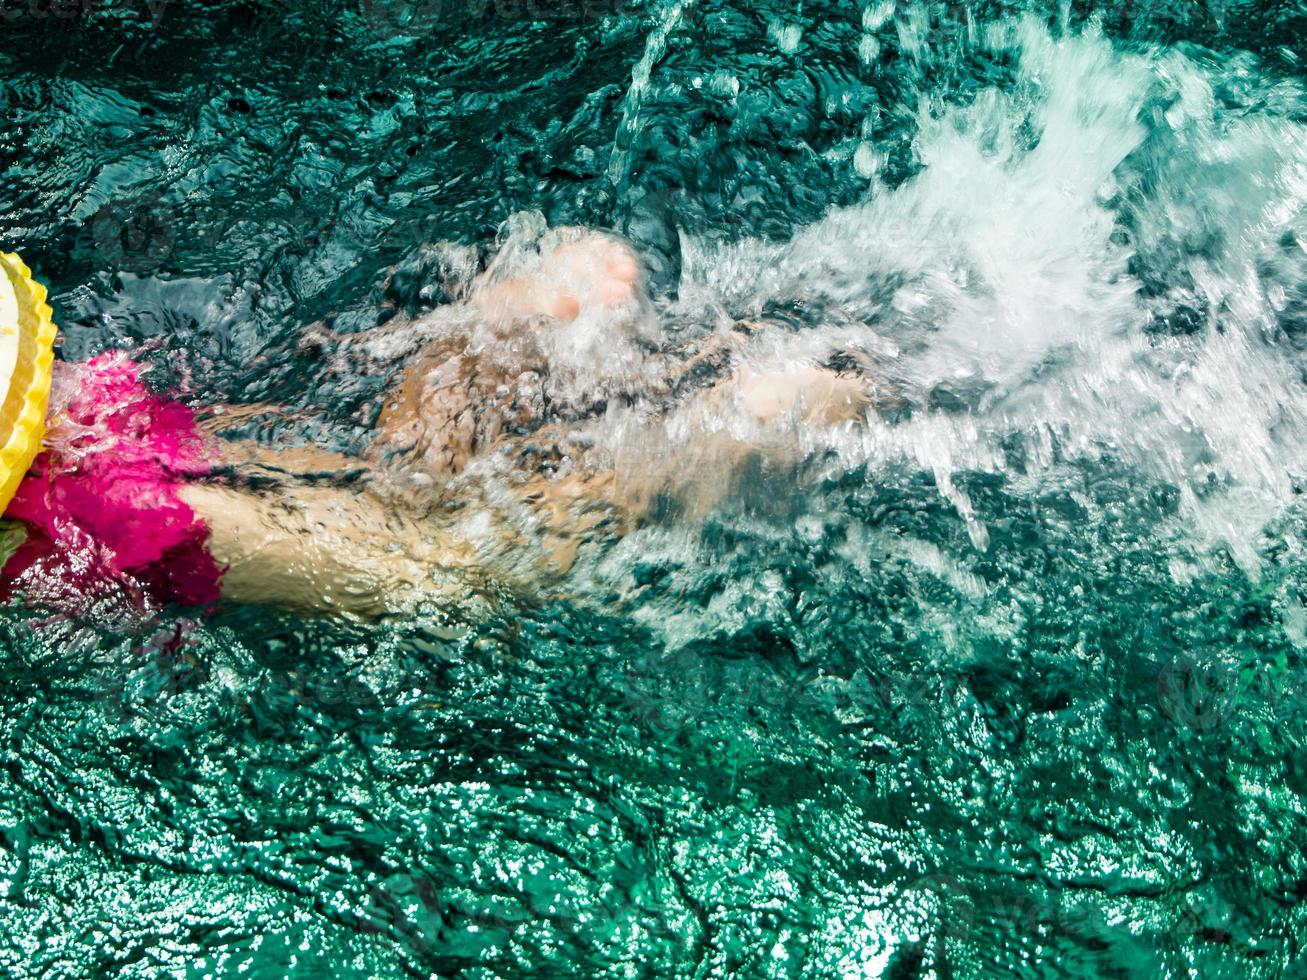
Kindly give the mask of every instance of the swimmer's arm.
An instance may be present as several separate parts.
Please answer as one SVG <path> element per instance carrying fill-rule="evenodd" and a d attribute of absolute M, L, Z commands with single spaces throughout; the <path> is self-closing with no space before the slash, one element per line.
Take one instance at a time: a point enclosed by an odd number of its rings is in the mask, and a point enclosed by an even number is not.
<path fill-rule="evenodd" d="M 424 601 L 463 603 L 485 581 L 471 549 L 390 508 L 373 494 L 328 487 L 298 486 L 266 495 L 220 486 L 194 484 L 183 489 L 183 498 L 210 530 L 209 550 L 225 571 L 222 581 L 222 597 L 231 602 L 273 605 L 308 613 L 338 614 L 371 619 L 415 609 Z"/>
<path fill-rule="evenodd" d="M 755 371 L 744 367 L 710 387 L 699 391 L 681 410 L 690 429 L 698 433 L 687 440 L 669 444 L 657 441 L 627 446 L 617 454 L 615 478 L 603 489 L 611 503 L 623 514 L 625 526 L 638 524 L 672 500 L 686 517 L 703 517 L 737 491 L 737 481 L 754 460 L 779 468 L 796 464 L 805 452 L 795 429 L 807 426 L 825 428 L 859 424 L 879 405 L 864 378 L 815 366 L 782 371 Z"/>
<path fill-rule="evenodd" d="M 729 399 L 759 423 L 771 423 L 790 416 L 808 425 L 829 426 L 862 420 L 873 405 L 873 398 L 866 382 L 861 378 L 820 367 L 804 367 L 796 370 L 761 372 L 744 369 L 712 392 L 719 399 Z"/>

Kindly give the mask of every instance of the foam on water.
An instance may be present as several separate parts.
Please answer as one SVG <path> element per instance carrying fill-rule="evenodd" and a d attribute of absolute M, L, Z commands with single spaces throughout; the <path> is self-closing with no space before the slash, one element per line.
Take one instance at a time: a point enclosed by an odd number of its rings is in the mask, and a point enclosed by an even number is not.
<path fill-rule="evenodd" d="M 917 407 L 909 419 L 872 417 L 867 427 L 803 434 L 812 449 L 837 450 L 842 467 L 865 467 L 870 480 L 905 462 L 925 469 L 970 525 L 973 543 L 984 548 L 987 533 L 955 479 L 960 472 L 996 472 L 1030 488 L 1055 483 L 1058 469 L 1089 460 L 1125 465 L 1145 481 L 1177 487 L 1183 502 L 1181 521 L 1198 552 L 1224 544 L 1248 574 L 1257 575 L 1260 533 L 1291 499 L 1307 422 L 1307 392 L 1294 339 L 1302 328 L 1300 287 L 1307 262 L 1307 129 L 1291 118 L 1305 104 L 1299 88 L 1261 76 L 1250 59 L 1217 60 L 1169 49 L 1123 51 L 1092 26 L 1079 35 L 1056 35 L 1031 18 L 976 31 L 978 49 L 1012 59 L 1011 84 L 980 89 L 968 102 L 954 101 L 921 84 L 915 149 L 921 171 L 895 188 L 873 179 L 864 202 L 829 214 L 785 243 L 688 239 L 677 313 L 708 324 L 721 317 L 764 317 L 774 309 L 797 310 L 803 328 L 761 332 L 744 355 L 756 369 L 821 363 L 839 350 L 867 351 Z"/>

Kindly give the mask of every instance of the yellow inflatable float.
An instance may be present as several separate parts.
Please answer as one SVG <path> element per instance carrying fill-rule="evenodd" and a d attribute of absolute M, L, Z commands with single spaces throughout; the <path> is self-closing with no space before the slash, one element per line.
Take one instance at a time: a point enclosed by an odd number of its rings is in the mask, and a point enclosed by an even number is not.
<path fill-rule="evenodd" d="M 14 254 L 0 252 L 0 396 L 4 397 L 0 405 L 0 514 L 8 506 L 41 447 L 51 384 L 54 343 L 57 331 L 50 308 L 46 302 L 46 289 L 32 278 L 30 269 Z"/>

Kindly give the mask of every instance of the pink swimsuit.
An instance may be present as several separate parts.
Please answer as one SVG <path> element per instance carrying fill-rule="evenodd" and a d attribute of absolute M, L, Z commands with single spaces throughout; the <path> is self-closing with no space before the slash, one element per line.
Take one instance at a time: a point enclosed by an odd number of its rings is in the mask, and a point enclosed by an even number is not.
<path fill-rule="evenodd" d="M 191 479 L 208 474 L 214 459 L 189 408 L 153 393 L 140 380 L 142 369 L 124 354 L 109 353 L 82 364 L 56 363 L 48 417 L 51 426 L 42 452 L 4 515 L 25 523 L 29 540 L 8 560 L 0 576 L 15 591 L 50 577 L 93 593 L 98 582 L 124 580 L 157 601 L 199 606 L 217 600 L 222 570 L 207 550 L 209 530 L 179 495 L 180 488 Z"/>

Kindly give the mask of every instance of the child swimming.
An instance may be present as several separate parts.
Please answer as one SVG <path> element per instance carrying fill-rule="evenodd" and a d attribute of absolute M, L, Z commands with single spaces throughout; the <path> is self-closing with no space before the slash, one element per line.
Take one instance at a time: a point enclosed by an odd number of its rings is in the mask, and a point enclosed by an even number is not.
<path fill-rule="evenodd" d="M 668 342 L 661 332 L 636 254 L 616 236 L 580 229 L 556 229 L 507 245 L 458 301 L 427 316 L 341 342 L 371 356 L 403 355 L 405 365 L 380 414 L 370 449 L 358 459 L 306 447 L 269 448 L 206 434 L 223 421 L 220 413 L 204 425 L 189 408 L 149 391 L 131 359 L 112 353 L 80 365 L 56 364 L 44 450 L 18 485 L 5 517 L 21 522 L 27 538 L 3 567 L 8 588 L 38 602 L 60 592 L 127 588 L 144 601 L 201 605 L 221 599 L 370 618 L 427 606 L 483 604 L 496 594 L 537 595 L 558 584 L 584 542 L 620 535 L 644 519 L 669 491 L 710 507 L 749 454 L 793 452 L 782 436 L 791 423 L 824 426 L 856 423 L 872 404 L 871 380 L 858 372 L 814 365 L 768 370 L 742 365 L 738 356 L 755 326 L 735 323 L 687 342 Z M 701 434 L 692 442 L 597 446 L 589 434 L 615 419 L 644 433 L 674 416 Z M 688 472 L 695 462 L 712 467 L 705 475 Z"/>

